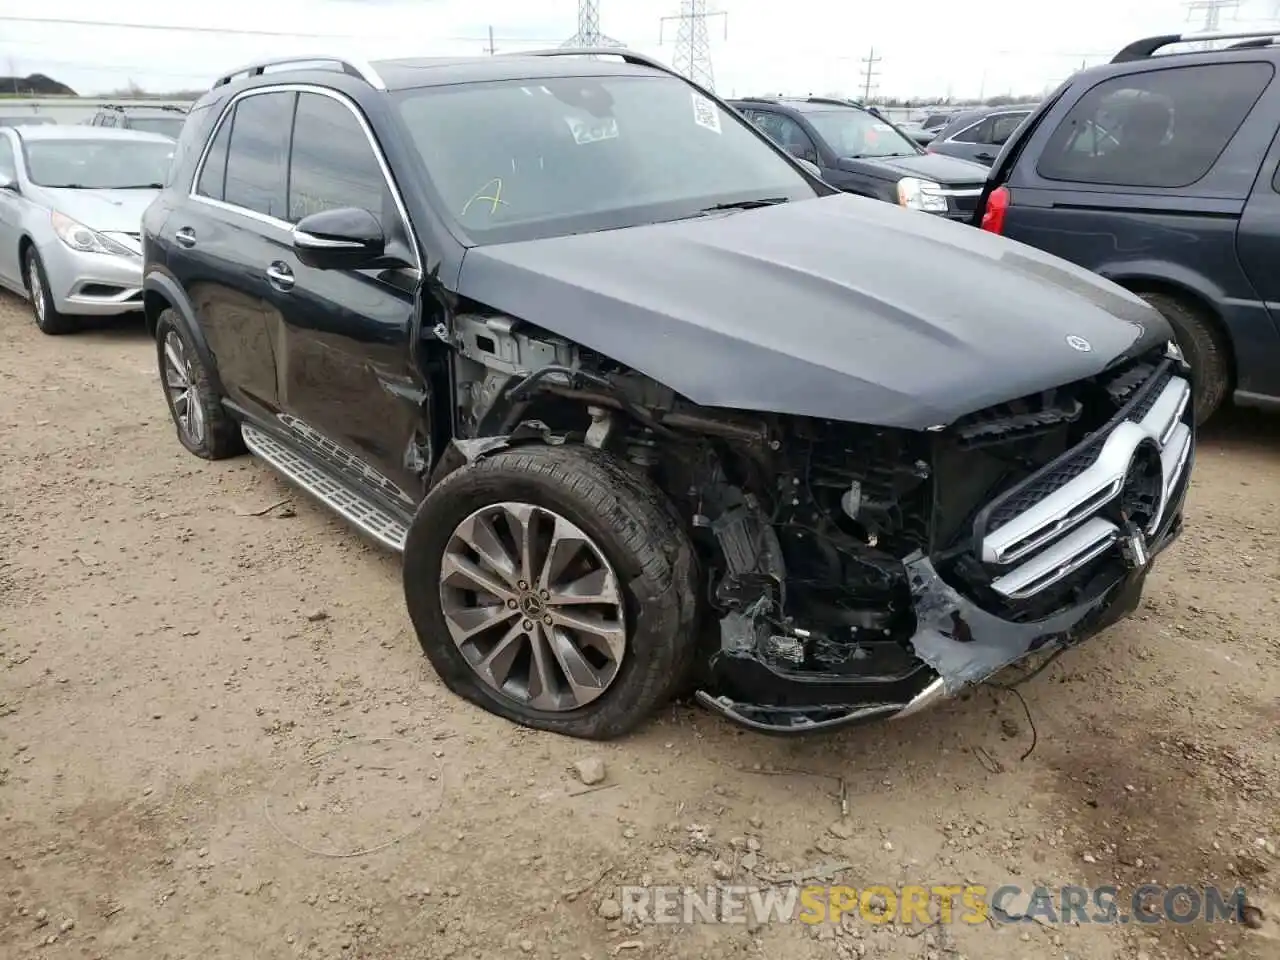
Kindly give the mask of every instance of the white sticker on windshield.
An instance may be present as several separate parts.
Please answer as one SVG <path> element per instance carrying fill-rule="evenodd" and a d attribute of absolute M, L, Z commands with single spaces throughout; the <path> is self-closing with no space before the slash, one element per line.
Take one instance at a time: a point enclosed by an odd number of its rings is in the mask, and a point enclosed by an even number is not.
<path fill-rule="evenodd" d="M 694 117 L 694 121 L 697 125 L 713 131 L 719 134 L 721 129 L 718 109 L 713 101 L 695 91 L 691 93 Z"/>
<path fill-rule="evenodd" d="M 576 143 L 582 145 L 615 138 L 619 136 L 617 121 L 613 118 L 607 118 L 600 120 L 588 121 L 572 117 L 564 117 L 566 122 L 573 134 Z"/>

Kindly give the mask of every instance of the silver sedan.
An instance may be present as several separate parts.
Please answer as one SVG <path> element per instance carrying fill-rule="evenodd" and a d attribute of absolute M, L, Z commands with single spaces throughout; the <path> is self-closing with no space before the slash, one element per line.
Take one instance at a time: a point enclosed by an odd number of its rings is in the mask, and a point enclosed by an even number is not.
<path fill-rule="evenodd" d="M 162 188 L 176 145 L 169 137 L 138 131 L 53 125 L 0 128 L 0 284 L 31 301 L 36 325 L 47 334 L 74 331 L 78 317 L 114 315 L 142 310 L 140 224 L 142 213 Z"/>

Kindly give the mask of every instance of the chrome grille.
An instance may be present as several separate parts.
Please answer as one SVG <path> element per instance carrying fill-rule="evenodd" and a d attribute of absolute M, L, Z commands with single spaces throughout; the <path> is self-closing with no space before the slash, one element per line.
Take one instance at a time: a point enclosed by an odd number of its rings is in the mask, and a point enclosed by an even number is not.
<path fill-rule="evenodd" d="M 1142 532 L 1148 536 L 1157 533 L 1190 459 L 1193 440 L 1188 413 L 1191 385 L 1166 362 L 1157 367 L 1141 385 L 1124 384 L 1128 406 L 1107 426 L 1009 492 L 993 506 L 980 533 L 979 556 L 984 564 L 1001 569 L 990 585 L 1000 595 L 1014 601 L 1025 600 L 1058 583 L 1102 556 L 1124 536 L 1117 503 L 1140 458 L 1153 456 L 1143 449 L 1154 448 L 1159 460 L 1158 502 Z"/>

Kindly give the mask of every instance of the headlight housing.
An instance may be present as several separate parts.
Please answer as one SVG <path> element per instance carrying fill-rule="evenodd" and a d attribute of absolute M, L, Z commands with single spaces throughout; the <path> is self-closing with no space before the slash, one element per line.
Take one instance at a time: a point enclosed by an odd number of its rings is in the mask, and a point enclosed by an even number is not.
<path fill-rule="evenodd" d="M 945 213 L 948 208 L 947 198 L 941 194 L 942 186 L 935 182 L 913 177 L 904 177 L 897 182 L 898 204 L 903 207 L 933 213 Z"/>
<path fill-rule="evenodd" d="M 81 252 L 86 252 L 117 256 L 136 257 L 136 253 L 124 246 L 70 218 L 54 210 L 51 214 L 52 225 L 56 234 L 62 242 L 72 249 Z"/>

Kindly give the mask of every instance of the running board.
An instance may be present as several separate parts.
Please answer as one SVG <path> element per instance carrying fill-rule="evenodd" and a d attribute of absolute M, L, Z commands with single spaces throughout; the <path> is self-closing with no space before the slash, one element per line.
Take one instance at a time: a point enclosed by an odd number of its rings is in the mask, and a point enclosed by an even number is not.
<path fill-rule="evenodd" d="M 352 487 L 312 463 L 289 446 L 267 433 L 245 422 L 241 427 L 245 444 L 251 452 L 284 476 L 298 485 L 375 540 L 397 552 L 403 552 L 408 530 L 406 525 L 387 510 L 376 505 Z"/>

